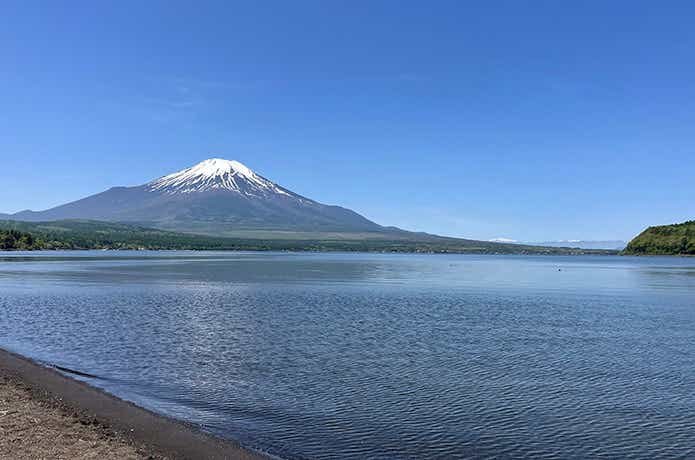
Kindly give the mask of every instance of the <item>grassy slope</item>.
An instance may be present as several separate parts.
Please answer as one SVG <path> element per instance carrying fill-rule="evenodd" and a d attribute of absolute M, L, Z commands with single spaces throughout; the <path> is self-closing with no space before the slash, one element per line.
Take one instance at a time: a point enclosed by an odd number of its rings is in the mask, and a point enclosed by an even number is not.
<path fill-rule="evenodd" d="M 391 233 L 367 233 L 313 234 L 309 237 L 302 234 L 285 234 L 283 238 L 273 237 L 272 233 L 264 234 L 245 234 L 252 237 L 218 237 L 180 233 L 117 223 L 79 220 L 65 220 L 49 222 L 0 221 L 0 228 L 13 229 L 31 233 L 39 243 L 39 248 L 52 249 L 139 249 L 256 250 L 333 251 L 398 252 L 473 253 L 560 254 L 609 254 L 615 251 L 589 251 L 565 248 L 550 248 L 485 242 L 398 231 Z"/>
<path fill-rule="evenodd" d="M 393 227 L 382 227 L 382 230 L 364 231 L 346 231 L 306 230 L 290 230 L 278 228 L 248 228 L 241 225 L 216 222 L 212 223 L 203 221 L 195 222 L 151 222 L 144 221 L 127 223 L 148 228 L 156 228 L 173 232 L 220 237 L 245 239 L 294 240 L 346 240 L 379 239 L 400 240 L 457 239 L 437 236 L 424 233 L 410 232 Z"/>
<path fill-rule="evenodd" d="M 695 221 L 688 221 L 683 223 L 677 224 L 649 227 L 629 243 L 625 249 L 624 254 L 637 255 L 695 255 Z"/>

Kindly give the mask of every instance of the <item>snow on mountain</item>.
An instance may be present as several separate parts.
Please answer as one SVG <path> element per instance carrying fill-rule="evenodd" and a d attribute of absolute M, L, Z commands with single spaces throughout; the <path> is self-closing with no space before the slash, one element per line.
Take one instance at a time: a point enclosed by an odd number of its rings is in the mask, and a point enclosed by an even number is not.
<path fill-rule="evenodd" d="M 509 238 L 499 237 L 497 238 L 490 239 L 487 241 L 491 242 L 502 243 L 517 243 L 517 240 L 511 239 Z"/>
<path fill-rule="evenodd" d="M 275 194 L 298 197 L 269 180 L 259 175 L 243 164 L 237 161 L 213 158 L 201 162 L 189 168 L 157 179 L 146 184 L 147 190 L 173 194 L 225 190 L 234 192 L 249 196 L 265 196 L 269 194 Z"/>

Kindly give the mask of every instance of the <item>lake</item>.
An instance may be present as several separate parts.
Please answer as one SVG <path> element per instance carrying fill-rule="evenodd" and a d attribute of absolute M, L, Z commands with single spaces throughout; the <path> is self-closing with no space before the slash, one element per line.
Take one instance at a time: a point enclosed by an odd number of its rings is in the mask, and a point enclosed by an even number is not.
<path fill-rule="evenodd" d="M 39 360 L 94 374 L 91 384 L 157 412 L 192 422 L 208 431 L 284 458 L 416 459 L 421 458 L 682 458 L 695 456 L 695 259 L 676 258 L 426 255 L 172 252 L 108 252 L 0 253 L 0 346 Z"/>

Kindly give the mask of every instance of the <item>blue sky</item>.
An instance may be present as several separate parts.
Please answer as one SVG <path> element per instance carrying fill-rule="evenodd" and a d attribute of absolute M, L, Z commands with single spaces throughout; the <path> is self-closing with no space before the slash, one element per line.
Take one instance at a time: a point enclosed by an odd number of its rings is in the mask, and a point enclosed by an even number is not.
<path fill-rule="evenodd" d="M 695 3 L 689 2 L 588 1 L 584 2 L 339 1 L 283 2 L 3 2 L 0 39 L 0 212 L 47 208 L 119 185 L 136 185 L 212 156 L 236 159 L 283 186 L 320 201 L 349 207 L 383 224 L 442 234 L 484 239 L 502 237 L 531 241 L 563 239 L 628 239 L 648 225 L 695 219 Z"/>

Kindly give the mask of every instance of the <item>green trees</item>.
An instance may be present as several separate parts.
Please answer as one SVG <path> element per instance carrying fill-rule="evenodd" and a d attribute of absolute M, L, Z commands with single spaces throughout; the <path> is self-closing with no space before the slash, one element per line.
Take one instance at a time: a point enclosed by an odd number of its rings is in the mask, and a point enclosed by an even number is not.
<path fill-rule="evenodd" d="M 638 255 L 695 255 L 695 221 L 688 221 L 683 223 L 670 225 L 650 227 L 635 238 L 629 243 L 624 252 L 625 254 Z"/>
<path fill-rule="evenodd" d="M 14 229 L 4 230 L 0 229 L 0 250 L 29 250 L 38 249 L 42 244 L 34 238 L 30 233 L 22 232 Z"/>

